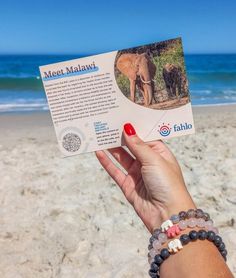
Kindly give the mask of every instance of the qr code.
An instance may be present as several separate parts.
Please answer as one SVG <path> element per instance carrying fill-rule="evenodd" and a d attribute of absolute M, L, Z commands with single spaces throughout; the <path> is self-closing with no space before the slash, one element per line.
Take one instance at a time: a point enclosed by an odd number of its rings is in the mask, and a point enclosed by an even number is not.
<path fill-rule="evenodd" d="M 69 152 L 74 152 L 78 151 L 81 145 L 81 140 L 79 136 L 77 134 L 73 133 L 68 133 L 65 135 L 64 136 L 62 140 L 62 144 L 65 149 Z"/>

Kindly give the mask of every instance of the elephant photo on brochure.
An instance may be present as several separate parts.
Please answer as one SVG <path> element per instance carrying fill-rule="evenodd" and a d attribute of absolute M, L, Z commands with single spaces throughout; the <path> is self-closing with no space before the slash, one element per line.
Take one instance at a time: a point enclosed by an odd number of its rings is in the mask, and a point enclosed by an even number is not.
<path fill-rule="evenodd" d="M 116 66 L 119 71 L 125 76 L 129 79 L 130 93 L 130 97 L 131 101 L 135 102 L 136 86 L 137 86 L 139 90 L 142 94 L 144 99 L 144 106 L 148 106 L 152 104 L 154 100 L 154 79 L 156 72 L 156 65 L 152 62 L 150 57 L 145 53 L 140 54 L 128 53 L 124 53 L 119 56 L 116 62 Z"/>

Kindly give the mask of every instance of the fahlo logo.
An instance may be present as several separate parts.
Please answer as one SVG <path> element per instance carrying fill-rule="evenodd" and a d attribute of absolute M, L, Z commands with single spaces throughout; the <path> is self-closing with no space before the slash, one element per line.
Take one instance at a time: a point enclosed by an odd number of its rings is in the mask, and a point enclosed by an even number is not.
<path fill-rule="evenodd" d="M 171 132 L 170 124 L 166 124 L 164 123 L 161 125 L 159 125 L 159 129 L 158 132 L 159 132 L 161 136 L 165 137 L 169 135 Z"/>
<path fill-rule="evenodd" d="M 162 123 L 164 124 L 160 125 L 159 126 L 158 132 L 159 132 L 161 136 L 166 137 L 172 132 L 172 127 L 171 129 L 169 122 L 168 124 Z M 187 123 L 185 122 L 186 123 L 174 124 L 173 127 L 173 132 L 177 132 L 191 129 L 193 128 L 192 124 Z"/>
<path fill-rule="evenodd" d="M 189 124 L 185 122 L 183 125 L 183 123 L 179 124 L 175 124 L 173 127 L 174 131 L 176 132 L 186 130 L 192 129 L 192 124 Z"/>

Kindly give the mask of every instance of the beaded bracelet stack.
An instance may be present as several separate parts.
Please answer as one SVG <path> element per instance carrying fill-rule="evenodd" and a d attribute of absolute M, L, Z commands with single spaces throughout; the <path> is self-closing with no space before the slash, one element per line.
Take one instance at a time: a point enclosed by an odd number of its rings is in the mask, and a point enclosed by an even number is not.
<path fill-rule="evenodd" d="M 183 246 L 187 244 L 191 241 L 202 240 L 206 240 L 213 242 L 225 260 L 226 260 L 227 251 L 225 248 L 225 244 L 223 243 L 221 238 L 218 234 L 218 230 L 213 226 L 213 222 L 210 218 L 209 214 L 205 213 L 200 209 L 195 210 L 191 209 L 186 212 L 181 211 L 178 215 L 174 215 L 168 220 L 167 220 L 162 224 L 160 229 L 155 229 L 150 239 L 148 259 L 151 267 L 148 274 L 152 277 L 159 277 L 159 272 L 161 264 L 172 254 L 174 254 L 181 250 Z M 198 227 L 202 229 L 198 231 L 193 230 L 188 233 L 190 234 L 181 234 L 181 232 L 188 228 L 193 228 Z M 168 242 L 167 247 L 169 248 L 162 248 L 162 245 Z M 167 240 L 173 238 L 175 239 L 169 241 Z M 180 235 L 179 239 L 175 237 Z"/>

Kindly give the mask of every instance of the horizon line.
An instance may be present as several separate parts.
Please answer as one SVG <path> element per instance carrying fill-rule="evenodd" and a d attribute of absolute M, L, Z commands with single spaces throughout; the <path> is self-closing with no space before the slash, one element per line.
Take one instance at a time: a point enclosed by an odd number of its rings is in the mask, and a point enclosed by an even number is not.
<path fill-rule="evenodd" d="M 83 57 L 96 55 L 108 53 L 113 51 L 106 51 L 108 52 L 90 53 L 0 53 L 0 56 L 39 56 L 78 56 Z M 236 52 L 184 52 L 184 55 L 236 55 Z"/>

